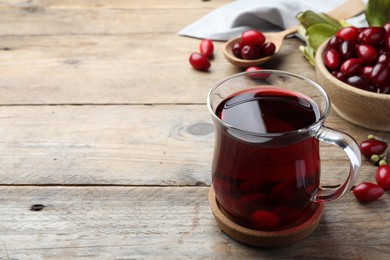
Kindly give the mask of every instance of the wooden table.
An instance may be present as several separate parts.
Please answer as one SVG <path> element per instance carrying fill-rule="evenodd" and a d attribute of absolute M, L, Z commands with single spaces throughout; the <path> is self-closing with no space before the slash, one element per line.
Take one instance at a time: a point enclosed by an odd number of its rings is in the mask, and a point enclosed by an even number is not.
<path fill-rule="evenodd" d="M 225 0 L 202 1 L 84 0 L 56 0 L 19 1 L 1 0 L 0 5 L 0 203 L 0 259 L 62 259 L 76 258 L 117 259 L 150 258 L 227 258 L 302 259 L 390 259 L 390 196 L 388 192 L 378 201 L 368 204 L 359 204 L 350 192 L 338 201 L 328 204 L 320 224 L 311 236 L 295 245 L 280 249 L 258 249 L 243 245 L 224 235 L 217 227 L 209 207 L 207 196 L 211 182 L 210 169 L 214 137 L 211 119 L 205 104 L 207 92 L 217 81 L 241 70 L 226 62 L 222 54 L 222 43 L 215 42 L 215 56 L 209 73 L 194 71 L 188 63 L 189 54 L 198 49 L 199 40 L 176 35 L 182 28 L 216 8 L 231 1 Z M 278 57 L 263 67 L 288 70 L 315 79 L 314 69 L 298 51 L 299 39 L 289 39 Z M 343 180 L 349 166 L 345 155 L 335 147 L 323 146 L 321 150 L 324 181 L 328 184 L 336 184 Z M 360 128 L 345 121 L 332 112 L 325 125 L 347 132 L 360 142 L 370 133 L 390 139 L 390 134 Z M 365 161 L 358 182 L 365 180 L 373 181 L 374 166 Z"/>

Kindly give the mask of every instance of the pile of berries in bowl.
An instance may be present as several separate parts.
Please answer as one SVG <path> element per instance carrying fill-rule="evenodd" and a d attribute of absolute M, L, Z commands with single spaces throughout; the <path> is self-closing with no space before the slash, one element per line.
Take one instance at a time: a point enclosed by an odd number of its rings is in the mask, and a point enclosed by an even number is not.
<path fill-rule="evenodd" d="M 335 35 L 319 47 L 317 51 L 315 60 L 317 77 L 319 82 L 329 95 L 334 109 L 340 116 L 351 122 L 360 126 L 377 130 L 390 131 L 390 21 L 382 27 L 373 27 L 357 28 L 352 26 L 340 29 Z"/>

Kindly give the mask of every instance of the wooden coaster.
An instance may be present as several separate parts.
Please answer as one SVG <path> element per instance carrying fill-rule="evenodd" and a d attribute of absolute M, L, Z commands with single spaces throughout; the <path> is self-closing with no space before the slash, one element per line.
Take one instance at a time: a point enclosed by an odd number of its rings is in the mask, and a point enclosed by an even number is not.
<path fill-rule="evenodd" d="M 214 189 L 211 187 L 209 191 L 209 201 L 211 209 L 216 220 L 217 224 L 222 231 L 232 238 L 242 243 L 257 247 L 265 247 L 272 248 L 289 246 L 296 243 L 310 235 L 317 226 L 324 210 L 324 204 L 320 203 L 314 214 L 305 222 L 295 227 L 279 231 L 260 231 L 251 229 L 238 225 L 225 216 L 221 210 L 215 197 Z"/>

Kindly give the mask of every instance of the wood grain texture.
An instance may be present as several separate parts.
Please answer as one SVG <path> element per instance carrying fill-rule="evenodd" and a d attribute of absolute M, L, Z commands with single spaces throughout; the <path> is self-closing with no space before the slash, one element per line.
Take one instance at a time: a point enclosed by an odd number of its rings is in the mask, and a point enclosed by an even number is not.
<path fill-rule="evenodd" d="M 207 195 L 211 179 L 210 172 L 214 135 L 210 116 L 205 105 L 207 92 L 216 82 L 241 70 L 226 62 L 222 54 L 222 42 L 215 42 L 215 54 L 210 72 L 204 73 L 193 70 L 188 63 L 190 53 L 198 50 L 199 40 L 177 36 L 177 31 L 223 4 L 232 2 L 228 0 L 201 1 L 85 0 L 0 0 L 0 250 L 0 259 L 244 259 L 388 259 L 390 254 L 389 233 L 389 194 L 372 204 L 358 204 L 350 192 L 336 202 L 328 204 L 320 224 L 311 236 L 294 246 L 276 250 L 255 249 L 233 241 L 218 229 L 208 204 Z M 277 57 L 262 67 L 266 68 L 287 70 L 315 79 L 315 71 L 298 50 L 301 40 L 288 39 Z M 323 183 L 334 185 L 343 181 L 349 166 L 346 156 L 337 147 L 322 145 L 321 150 Z M 325 122 L 327 126 L 347 132 L 358 141 L 362 141 L 370 133 L 390 139 L 390 133 L 373 131 L 350 124 L 332 112 Z M 374 166 L 365 161 L 358 181 L 373 181 Z"/>
<path fill-rule="evenodd" d="M 242 71 L 227 62 L 222 54 L 222 43 L 215 42 L 215 54 L 209 74 L 192 70 L 187 60 L 191 52 L 198 51 L 199 41 L 175 34 L 183 27 L 215 8 L 218 2 L 185 1 L 187 4 L 172 0 L 167 5 L 140 1 L 83 1 L 79 3 L 74 1 L 44 1 L 22 2 L 4 1 L 0 9 L 0 63 L 2 64 L 0 72 L 0 104 L 108 104 L 204 103 L 208 91 L 216 82 L 229 75 Z M 283 47 L 281 52 L 276 59 L 268 63 L 263 67 L 290 70 L 315 78 L 314 71 L 297 49 L 301 42 L 295 39 Z M 193 10 L 202 12 L 191 18 Z M 77 12 L 85 16 L 81 18 L 71 12 Z M 137 23 L 128 20 L 133 18 Z"/>
<path fill-rule="evenodd" d="M 1 224 L 0 257 L 7 259 L 67 259 L 71 258 L 114 259 L 161 258 L 165 259 L 222 258 L 236 259 L 240 258 L 283 259 L 312 259 L 320 256 L 324 259 L 386 259 L 390 253 L 390 243 L 388 239 L 390 215 L 389 208 L 385 206 L 390 198 L 387 193 L 382 200 L 368 205 L 359 204 L 349 195 L 337 202 L 328 204 L 319 225 L 312 235 L 295 245 L 277 250 L 266 250 L 249 247 L 236 242 L 225 235 L 217 228 L 207 201 L 208 187 L 200 187 L 163 188 L 155 187 L 0 187 L 0 203 Z M 30 211 L 31 205 L 40 204 L 44 206 L 40 211 Z"/>
<path fill-rule="evenodd" d="M 84 184 L 97 185 L 106 184 L 147 185 L 210 185 L 210 168 L 214 143 L 214 136 L 211 118 L 205 105 L 99 106 L 0 106 L 0 146 L 1 184 Z M 349 165 L 346 156 L 341 149 L 324 144 L 321 148 L 323 176 L 330 186 L 344 181 Z M 348 132 L 357 140 L 364 140 L 367 134 L 367 130 L 346 123 L 333 113 L 327 121 L 327 126 Z M 367 162 L 362 172 L 362 179 L 372 175 L 373 167 Z M 383 137 L 390 138 L 388 134 L 370 131 Z"/>
<path fill-rule="evenodd" d="M 10 183 L 95 184 L 167 185 L 201 185 L 210 183 L 210 165 L 213 141 L 213 127 L 205 106 L 179 106 L 167 105 L 163 106 L 66 106 L 7 107 L 0 107 L 2 122 L 0 126 L 0 159 L 2 166 L 2 183 Z"/>
<path fill-rule="evenodd" d="M 188 62 L 188 58 L 191 53 L 198 50 L 198 40 L 172 35 L 162 35 L 146 34 L 138 37 L 118 36 L 56 36 L 34 37 L 4 36 L 0 42 L 0 62 L 2 66 L 0 77 L 1 104 L 110 104 L 205 103 L 207 94 L 210 88 L 219 81 L 229 75 L 242 71 L 226 61 L 222 54 L 222 43 L 215 43 L 215 55 L 210 72 L 201 72 L 193 70 Z M 265 68 L 290 70 L 310 77 L 315 78 L 314 70 L 297 49 L 301 41 L 293 39 L 283 47 L 281 53 L 272 61 L 263 66 Z M 148 48 L 139 48 L 144 46 Z"/>
<path fill-rule="evenodd" d="M 3 9 L 17 8 L 36 7 L 52 9 L 102 9 L 180 9 L 178 10 L 187 9 L 212 9 L 220 7 L 222 5 L 227 3 L 229 1 L 223 0 L 216 0 L 208 1 L 196 0 L 190 1 L 170 0 L 158 1 L 130 0 L 96 0 L 92 1 L 88 0 L 68 0 L 64 1 L 54 0 L 34 0 L 32 1 L 28 0 L 24 1 L 4 0 L 0 0 L 0 8 Z"/>
<path fill-rule="evenodd" d="M 0 3 L 0 35 L 52 35 L 65 34 L 69 35 L 80 34 L 133 34 L 156 33 L 175 33 L 183 27 L 205 15 L 212 10 L 227 2 L 222 0 L 205 2 L 199 1 L 186 1 L 182 2 L 177 0 L 161 1 L 142 1 L 138 0 L 122 1 L 24 1 L 2 1 Z"/>

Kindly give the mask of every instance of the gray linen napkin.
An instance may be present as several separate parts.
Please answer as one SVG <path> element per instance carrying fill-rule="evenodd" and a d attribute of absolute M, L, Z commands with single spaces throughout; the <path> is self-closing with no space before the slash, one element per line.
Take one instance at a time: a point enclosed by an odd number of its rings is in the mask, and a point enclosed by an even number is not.
<path fill-rule="evenodd" d="M 307 10 L 311 10 L 317 12 L 326 12 L 333 9 L 345 1 L 338 0 L 238 0 L 216 9 L 178 32 L 179 35 L 200 38 L 207 38 L 213 40 L 218 40 L 225 41 L 238 36 L 244 31 L 250 29 L 256 29 L 264 32 L 271 31 L 278 31 L 296 25 L 298 22 L 295 17 L 298 12 Z M 347 20 L 350 24 L 357 26 L 366 26 L 364 13 L 354 18 Z M 369 0 L 362 0 L 366 2 Z"/>

